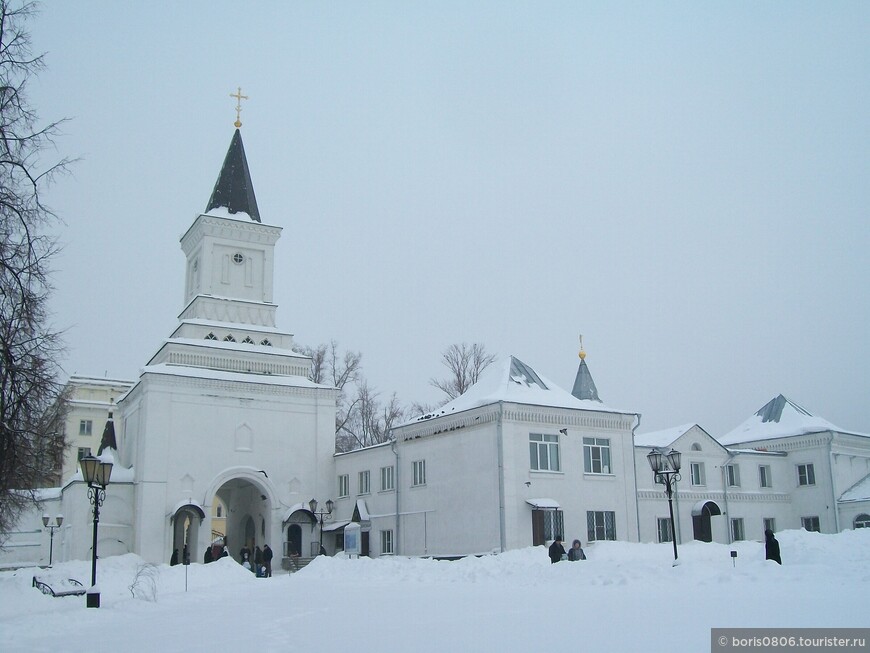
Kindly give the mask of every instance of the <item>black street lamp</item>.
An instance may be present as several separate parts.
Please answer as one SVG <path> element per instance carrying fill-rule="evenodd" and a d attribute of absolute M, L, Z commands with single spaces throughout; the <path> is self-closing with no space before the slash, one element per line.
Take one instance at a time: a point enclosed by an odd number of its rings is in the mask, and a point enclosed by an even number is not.
<path fill-rule="evenodd" d="M 61 527 L 63 520 L 63 515 L 58 514 L 55 519 L 56 524 L 49 524 L 50 518 L 48 514 L 43 514 L 42 520 L 44 527 L 50 529 L 50 551 L 49 568 L 52 564 L 53 550 L 53 538 L 54 530 Z"/>
<path fill-rule="evenodd" d="M 326 511 L 317 511 L 318 503 L 316 499 L 311 499 L 309 502 L 309 506 L 311 513 L 319 517 L 320 527 L 320 537 L 318 555 L 320 555 L 324 550 L 322 545 L 323 535 L 323 516 L 332 513 L 334 507 L 334 503 L 331 499 L 326 501 Z"/>
<path fill-rule="evenodd" d="M 100 595 L 96 589 L 97 539 L 98 535 L 99 509 L 105 498 L 105 490 L 109 482 L 113 465 L 111 462 L 104 462 L 98 458 L 92 456 L 88 456 L 81 459 L 80 464 L 84 480 L 88 487 L 88 497 L 93 506 L 93 535 L 92 558 L 92 585 L 87 594 L 87 607 L 100 608 Z"/>
<path fill-rule="evenodd" d="M 657 449 L 653 449 L 647 456 L 648 461 L 653 472 L 655 483 L 665 485 L 665 491 L 668 498 L 675 565 L 678 559 L 675 524 L 672 499 L 675 486 L 680 479 L 681 453 L 673 449 L 665 456 Z"/>

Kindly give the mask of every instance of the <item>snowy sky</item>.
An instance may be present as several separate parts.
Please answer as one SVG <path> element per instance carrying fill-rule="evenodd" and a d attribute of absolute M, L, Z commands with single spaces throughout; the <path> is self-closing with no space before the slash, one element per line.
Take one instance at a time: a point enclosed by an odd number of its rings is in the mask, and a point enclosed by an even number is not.
<path fill-rule="evenodd" d="M 278 326 L 308 345 L 333 340 L 363 353 L 365 375 L 385 396 L 395 390 L 403 402 L 434 402 L 441 396 L 427 381 L 442 374 L 439 353 L 451 343 L 480 341 L 492 352 L 515 355 L 569 391 L 576 371 L 578 334 L 583 333 L 590 368 L 604 403 L 644 413 L 642 432 L 697 421 L 714 436 L 726 433 L 780 392 L 843 428 L 870 431 L 870 384 L 862 355 L 870 313 L 867 288 L 870 133 L 870 4 L 863 2 L 604 3 L 572 2 L 237 2 L 132 3 L 47 1 L 30 27 L 36 50 L 47 51 L 47 70 L 31 88 L 31 99 L 44 119 L 69 118 L 58 153 L 82 158 L 48 198 L 67 224 L 57 232 L 66 249 L 56 261 L 55 323 L 68 329 L 66 372 L 133 379 L 171 330 L 182 307 L 184 260 L 177 240 L 208 201 L 233 131 L 235 87 L 251 97 L 242 110 L 244 140 L 263 222 L 285 227 L 276 251 Z"/>

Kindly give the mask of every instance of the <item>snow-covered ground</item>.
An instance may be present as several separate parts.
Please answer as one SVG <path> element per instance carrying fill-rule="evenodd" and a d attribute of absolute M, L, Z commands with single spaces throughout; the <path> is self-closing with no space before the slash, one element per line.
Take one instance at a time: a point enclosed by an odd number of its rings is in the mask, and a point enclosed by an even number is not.
<path fill-rule="evenodd" d="M 189 566 L 186 593 L 184 567 L 157 566 L 153 587 L 143 578 L 135 598 L 129 589 L 143 561 L 133 554 L 99 560 L 98 573 L 102 608 L 86 609 L 84 597 L 51 598 L 31 587 L 33 568 L 0 573 L 0 647 L 4 652 L 117 651 L 133 652 L 250 651 L 480 651 L 710 651 L 710 627 L 866 627 L 870 576 L 870 528 L 831 536 L 792 530 L 778 534 L 784 566 L 764 561 L 763 543 L 743 542 L 730 546 L 692 542 L 679 547 L 681 564 L 673 568 L 671 545 L 610 542 L 587 547 L 587 562 L 550 564 L 543 547 L 453 562 L 397 558 L 366 559 L 318 558 L 300 573 L 259 580 L 230 559 Z M 88 585 L 91 564 L 80 560 L 37 571 L 41 579 L 75 578 Z M 735 566 L 728 552 L 739 551 Z"/>

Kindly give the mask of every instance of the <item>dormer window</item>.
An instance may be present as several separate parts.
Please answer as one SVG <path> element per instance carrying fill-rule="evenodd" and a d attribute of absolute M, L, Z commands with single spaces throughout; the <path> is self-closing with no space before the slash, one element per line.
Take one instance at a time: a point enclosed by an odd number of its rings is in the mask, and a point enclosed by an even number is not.
<path fill-rule="evenodd" d="M 231 335 L 233 334 L 228 334 L 224 339 L 225 342 L 236 342 L 235 338 Z"/>
<path fill-rule="evenodd" d="M 267 339 L 263 339 L 260 344 L 260 345 L 265 346 L 272 346 L 272 343 Z"/>
<path fill-rule="evenodd" d="M 211 333 L 211 332 L 205 336 L 205 339 L 208 340 L 214 340 L 214 341 L 218 340 L 214 333 Z"/>
<path fill-rule="evenodd" d="M 244 340 L 242 342 L 245 344 L 255 344 L 253 340 L 248 336 L 246 336 Z"/>

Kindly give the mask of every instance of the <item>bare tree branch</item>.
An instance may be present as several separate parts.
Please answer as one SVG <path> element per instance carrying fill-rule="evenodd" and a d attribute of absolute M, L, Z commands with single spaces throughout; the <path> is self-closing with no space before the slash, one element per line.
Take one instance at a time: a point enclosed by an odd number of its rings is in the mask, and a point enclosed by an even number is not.
<path fill-rule="evenodd" d="M 431 379 L 430 384 L 445 393 L 446 397 L 445 403 L 463 394 L 479 379 L 480 375 L 495 359 L 497 355 L 487 353 L 484 345 L 480 343 L 475 343 L 470 346 L 466 343 L 450 345 L 442 354 L 442 363 L 449 369 L 449 376 L 444 379 Z"/>

